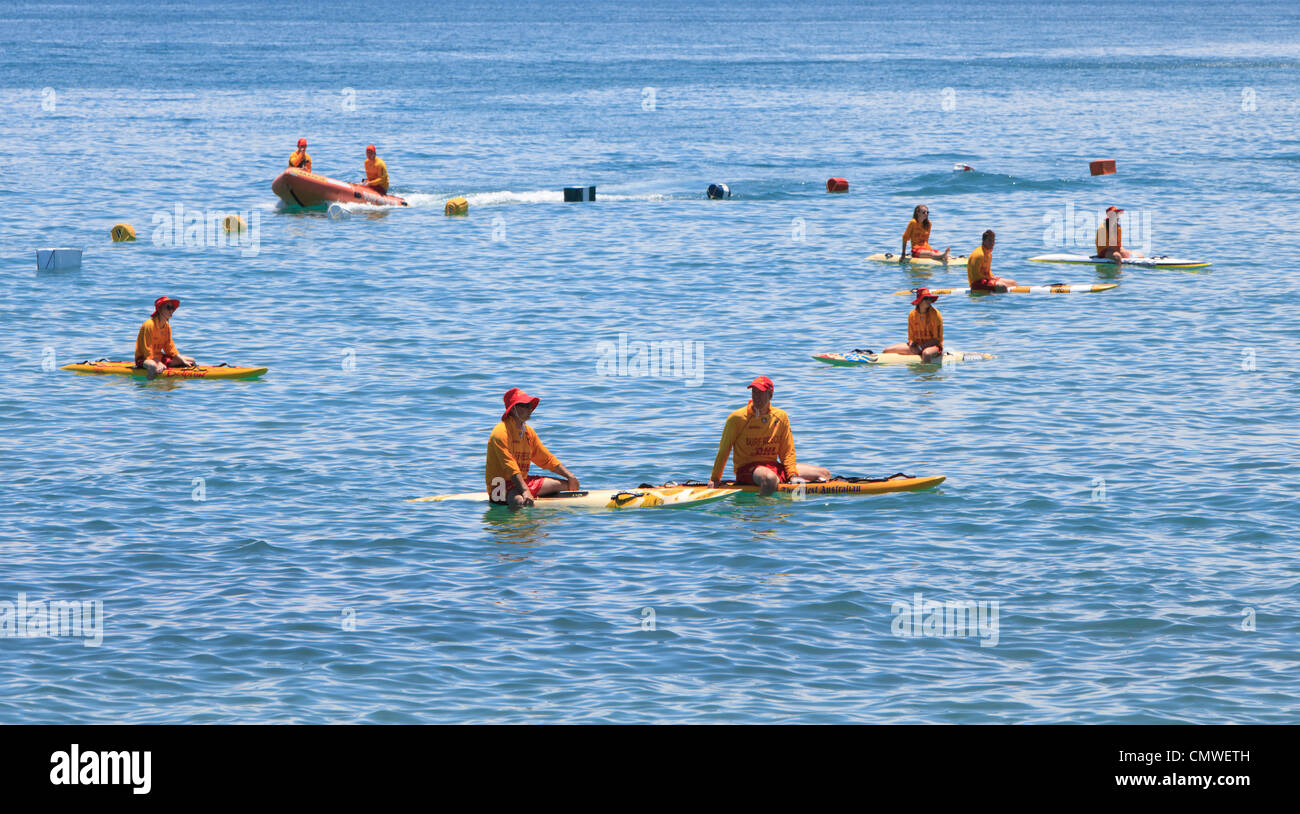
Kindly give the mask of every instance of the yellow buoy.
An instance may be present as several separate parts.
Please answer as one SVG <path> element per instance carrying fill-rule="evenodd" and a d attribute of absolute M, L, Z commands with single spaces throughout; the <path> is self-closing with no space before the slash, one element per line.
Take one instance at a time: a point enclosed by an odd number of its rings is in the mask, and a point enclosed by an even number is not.
<path fill-rule="evenodd" d="M 225 217 L 223 222 L 226 233 L 243 233 L 247 228 L 245 220 L 239 215 L 232 214 Z"/>
<path fill-rule="evenodd" d="M 124 223 L 113 226 L 110 232 L 113 242 L 124 242 L 136 240 L 136 232 L 133 226 Z"/>
<path fill-rule="evenodd" d="M 447 201 L 445 207 L 445 215 L 450 216 L 464 216 L 468 214 L 468 200 L 464 197 L 457 197 Z"/>

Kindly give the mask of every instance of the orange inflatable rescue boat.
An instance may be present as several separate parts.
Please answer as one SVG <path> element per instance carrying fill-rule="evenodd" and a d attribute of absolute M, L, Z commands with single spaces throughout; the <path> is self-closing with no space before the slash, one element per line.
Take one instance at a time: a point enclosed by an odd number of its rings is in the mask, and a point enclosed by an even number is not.
<path fill-rule="evenodd" d="M 288 168 L 272 182 L 272 191 L 289 206 L 314 207 L 325 206 L 333 202 L 366 204 L 380 206 L 408 206 L 407 202 L 400 197 L 382 194 L 362 184 L 349 183 L 296 168 Z"/>

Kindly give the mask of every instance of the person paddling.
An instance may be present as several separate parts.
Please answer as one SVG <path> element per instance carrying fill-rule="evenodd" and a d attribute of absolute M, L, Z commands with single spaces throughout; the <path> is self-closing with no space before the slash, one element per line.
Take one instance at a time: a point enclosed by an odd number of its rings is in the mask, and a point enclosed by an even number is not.
<path fill-rule="evenodd" d="M 362 184 L 371 188 L 381 194 L 386 194 L 389 187 L 389 178 L 385 161 L 377 157 L 375 145 L 371 144 L 367 146 L 364 166 L 366 177 Z"/>
<path fill-rule="evenodd" d="M 155 300 L 154 311 L 150 318 L 143 322 L 138 332 L 135 353 L 135 367 L 146 369 L 148 379 L 153 379 L 168 368 L 195 367 L 196 363 L 193 358 L 181 355 L 173 341 L 169 319 L 181 302 L 177 299 L 161 296 Z"/>
<path fill-rule="evenodd" d="M 555 494 L 565 489 L 576 492 L 579 488 L 579 481 L 541 442 L 536 432 L 526 423 L 541 399 L 528 395 L 518 388 L 512 388 L 504 394 L 505 411 L 500 421 L 491 432 L 487 448 L 485 478 L 490 502 L 517 508 L 534 505 L 533 498 Z M 532 463 L 561 475 L 563 479 L 545 476 L 529 477 L 529 470 Z"/>
<path fill-rule="evenodd" d="M 830 471 L 819 466 L 797 463 L 793 436 L 788 415 L 784 410 L 771 406 L 774 385 L 770 377 L 758 376 L 750 384 L 752 399 L 746 407 L 735 411 L 727 418 L 708 486 L 715 489 L 721 480 L 728 458 L 732 456 L 736 483 L 758 485 L 760 494 L 771 494 L 780 483 L 828 480 Z"/>
<path fill-rule="evenodd" d="M 1118 217 L 1124 210 L 1111 205 L 1106 211 L 1105 218 L 1096 231 L 1096 252 L 1095 257 L 1111 260 L 1118 264 L 1127 258 L 1134 257 L 1132 252 L 1123 248 L 1122 243 L 1122 229 Z"/>
<path fill-rule="evenodd" d="M 1006 289 L 1017 285 L 1016 281 L 1008 278 L 995 277 L 991 270 L 991 261 L 995 240 L 995 234 L 993 230 L 987 230 L 983 233 L 981 246 L 970 253 L 967 264 L 969 288 L 973 291 L 994 291 L 1005 293 Z"/>
<path fill-rule="evenodd" d="M 307 141 L 305 138 L 299 138 L 297 145 L 297 150 L 290 155 L 287 165 L 291 168 L 298 168 L 308 172 L 312 172 L 312 160 L 310 156 L 306 151 Z"/>
<path fill-rule="evenodd" d="M 911 302 L 914 307 L 908 316 L 908 342 L 885 348 L 884 353 L 904 354 L 920 356 L 924 362 L 934 362 L 942 359 L 943 349 L 943 327 L 941 313 L 932 305 L 939 297 L 926 288 L 921 288 L 916 291 L 917 297 Z"/>
<path fill-rule="evenodd" d="M 903 234 L 902 239 L 901 257 L 905 259 L 908 255 L 908 244 L 911 243 L 913 258 L 927 258 L 940 260 L 947 265 L 949 259 L 950 247 L 946 248 L 944 252 L 940 253 L 933 249 L 929 244 L 929 238 L 931 230 L 928 207 L 924 205 L 919 205 L 914 208 L 914 213 Z"/>

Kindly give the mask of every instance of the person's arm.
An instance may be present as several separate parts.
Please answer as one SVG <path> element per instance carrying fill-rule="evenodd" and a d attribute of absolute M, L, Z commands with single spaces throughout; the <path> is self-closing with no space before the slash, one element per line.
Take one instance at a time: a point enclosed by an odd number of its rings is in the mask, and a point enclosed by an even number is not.
<path fill-rule="evenodd" d="M 187 366 L 193 367 L 197 364 L 192 357 L 184 356 L 177 348 L 172 337 L 173 336 L 169 328 L 168 335 L 168 344 L 165 350 L 166 354 L 179 359 Z"/>
<path fill-rule="evenodd" d="M 487 471 L 505 471 L 507 479 L 523 485 L 522 472 L 509 448 L 506 435 L 495 432 L 490 436 L 487 453 Z M 526 485 L 523 494 L 527 494 Z"/>
<path fill-rule="evenodd" d="M 542 468 L 560 475 L 567 480 L 567 487 L 569 491 L 578 491 L 580 486 L 578 479 L 551 453 L 540 440 L 535 431 L 527 427 L 531 449 L 532 461 Z"/>
<path fill-rule="evenodd" d="M 900 257 L 907 257 L 907 248 L 912 231 L 912 222 L 909 222 L 908 226 L 906 227 L 902 237 L 902 246 L 900 250 Z"/>
<path fill-rule="evenodd" d="M 141 367 L 150 354 L 149 347 L 151 328 L 151 321 L 143 324 L 138 332 L 135 353 L 135 367 Z"/>
<path fill-rule="evenodd" d="M 709 481 L 709 486 L 715 486 L 721 479 L 739 431 L 742 419 L 734 415 L 727 418 Z"/>
<path fill-rule="evenodd" d="M 787 414 L 785 418 L 783 436 L 781 440 L 781 452 L 782 464 L 789 478 L 794 479 L 799 478 L 793 435 Z"/>
<path fill-rule="evenodd" d="M 907 340 L 909 345 L 915 344 L 918 340 L 918 315 L 914 308 L 908 315 L 908 338 Z"/>
<path fill-rule="evenodd" d="M 934 310 L 935 318 L 937 325 L 937 345 L 942 352 L 944 339 L 943 334 L 943 323 L 941 314 L 936 310 Z"/>

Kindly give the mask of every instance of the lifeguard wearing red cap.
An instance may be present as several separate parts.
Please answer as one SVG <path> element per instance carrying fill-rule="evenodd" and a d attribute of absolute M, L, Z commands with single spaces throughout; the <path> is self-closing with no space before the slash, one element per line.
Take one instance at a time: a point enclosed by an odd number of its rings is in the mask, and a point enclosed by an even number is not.
<path fill-rule="evenodd" d="M 912 301 L 912 305 L 918 305 L 924 300 L 928 300 L 934 303 L 939 298 L 937 294 L 932 294 L 928 288 L 920 288 L 916 290 L 916 298 Z"/>
<path fill-rule="evenodd" d="M 730 414 L 725 423 L 709 481 L 710 486 L 716 487 L 721 481 L 727 462 L 731 459 L 736 483 L 758 485 L 760 494 L 770 494 L 781 483 L 797 478 L 808 480 L 823 480 L 830 477 L 829 470 L 814 465 L 798 463 L 788 413 L 772 404 L 774 386 L 771 378 L 759 375 L 750 382 L 751 398 L 748 404 Z"/>
<path fill-rule="evenodd" d="M 364 167 L 366 178 L 362 183 L 381 194 L 387 194 L 389 186 L 389 178 L 386 163 L 381 159 L 377 157 L 375 148 L 373 144 L 367 146 Z"/>
<path fill-rule="evenodd" d="M 174 310 L 179 307 L 180 303 L 178 299 L 165 296 L 159 296 L 154 302 L 154 313 L 157 313 L 164 304 L 169 305 Z"/>
<path fill-rule="evenodd" d="M 310 172 L 312 168 L 312 163 L 310 155 L 306 153 L 307 141 L 305 138 L 300 138 L 297 143 L 297 149 L 291 155 L 288 161 L 288 166 Z"/>

